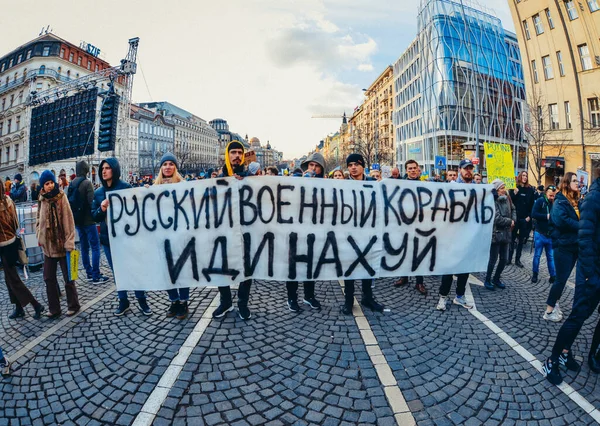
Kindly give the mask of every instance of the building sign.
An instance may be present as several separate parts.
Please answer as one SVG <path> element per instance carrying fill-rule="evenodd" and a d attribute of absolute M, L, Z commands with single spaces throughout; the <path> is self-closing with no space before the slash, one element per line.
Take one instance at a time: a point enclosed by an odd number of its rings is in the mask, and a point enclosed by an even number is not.
<path fill-rule="evenodd" d="M 589 155 L 591 160 L 600 160 L 600 153 L 590 153 Z"/>
<path fill-rule="evenodd" d="M 91 44 L 87 43 L 83 41 L 80 45 L 80 48 L 83 49 L 89 54 L 95 57 L 99 56 L 101 52 L 100 48 L 96 47 Z"/>

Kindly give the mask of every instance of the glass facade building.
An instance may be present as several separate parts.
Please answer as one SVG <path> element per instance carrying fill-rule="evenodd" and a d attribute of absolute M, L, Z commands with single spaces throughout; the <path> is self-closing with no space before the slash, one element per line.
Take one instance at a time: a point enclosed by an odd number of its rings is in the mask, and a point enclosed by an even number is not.
<path fill-rule="evenodd" d="M 434 167 L 435 156 L 446 156 L 449 167 L 456 166 L 463 158 L 472 158 L 475 154 L 476 140 L 480 145 L 480 164 L 484 165 L 483 142 L 496 142 L 512 144 L 515 163 L 520 170 L 526 167 L 526 148 L 523 142 L 522 118 L 525 101 L 525 89 L 520 55 L 516 35 L 505 31 L 500 20 L 461 1 L 437 0 L 422 0 L 418 17 L 418 35 L 394 65 L 394 82 L 395 88 L 394 117 L 399 165 L 412 158 L 424 166 L 424 172 L 430 173 Z"/>

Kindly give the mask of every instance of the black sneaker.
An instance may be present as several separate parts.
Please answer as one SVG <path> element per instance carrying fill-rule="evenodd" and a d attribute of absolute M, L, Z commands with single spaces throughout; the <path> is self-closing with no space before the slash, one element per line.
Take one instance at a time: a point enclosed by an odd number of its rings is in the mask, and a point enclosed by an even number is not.
<path fill-rule="evenodd" d="M 549 280 L 549 283 L 553 284 L 556 280 L 556 276 L 551 276 Z"/>
<path fill-rule="evenodd" d="M 9 359 L 5 356 L 0 360 L 0 372 L 2 376 L 6 376 L 10 375 L 10 368 L 11 364 Z"/>
<path fill-rule="evenodd" d="M 106 276 L 102 275 L 99 275 L 101 276 L 97 279 L 93 279 L 92 282 L 94 284 L 101 284 L 106 282 L 109 281 L 110 278 Z"/>
<path fill-rule="evenodd" d="M 220 318 L 224 316 L 229 312 L 233 311 L 234 308 L 233 308 L 232 304 L 227 305 L 221 304 L 213 311 L 212 316 L 214 318 Z"/>
<path fill-rule="evenodd" d="M 497 280 L 493 281 L 493 283 L 497 288 L 501 289 L 505 289 L 506 287 L 504 283 L 503 284 L 500 280 Z"/>
<path fill-rule="evenodd" d="M 130 310 L 130 304 L 128 300 L 129 299 L 119 299 L 119 304 L 118 308 L 114 311 L 114 315 L 117 316 L 121 316 L 125 314 L 126 312 Z"/>
<path fill-rule="evenodd" d="M 375 312 L 383 312 L 384 307 L 373 298 L 369 299 L 365 299 L 361 300 L 361 304 Z"/>
<path fill-rule="evenodd" d="M 245 321 L 251 318 L 251 313 L 248 307 L 246 306 L 238 306 L 238 314 L 241 319 Z"/>
<path fill-rule="evenodd" d="M 315 298 L 313 297 L 308 299 L 304 298 L 303 303 L 308 305 L 313 309 L 321 309 L 321 303 Z"/>
<path fill-rule="evenodd" d="M 39 304 L 37 308 L 34 308 L 35 312 L 33 318 L 37 320 L 38 320 L 41 318 L 41 314 L 45 311 L 45 307 L 43 305 Z"/>
<path fill-rule="evenodd" d="M 575 360 L 571 352 L 564 353 L 564 351 L 559 357 L 559 364 L 563 366 L 568 370 L 577 372 L 578 371 L 579 371 L 581 367 L 579 363 Z"/>
<path fill-rule="evenodd" d="M 561 384 L 563 380 L 561 374 L 559 370 L 559 363 L 553 363 L 549 358 L 543 365 L 543 370 L 545 375 L 548 381 L 552 384 L 557 385 Z"/>
<path fill-rule="evenodd" d="M 516 260 L 515 262 L 515 266 L 520 267 L 518 268 L 523 268 L 524 266 L 521 262 L 520 260 Z"/>
<path fill-rule="evenodd" d="M 174 301 L 176 302 L 171 302 L 170 306 L 167 312 L 167 318 L 171 318 L 176 316 L 178 314 L 180 307 L 180 302 L 178 301 Z"/>
<path fill-rule="evenodd" d="M 595 355 L 591 353 L 589 354 L 588 363 L 589 366 L 591 371 L 597 374 L 600 374 L 600 351 L 598 351 Z"/>
<path fill-rule="evenodd" d="M 179 306 L 179 310 L 176 315 L 177 319 L 181 320 L 186 319 L 189 313 L 188 304 L 187 300 L 183 302 L 181 302 Z"/>
<path fill-rule="evenodd" d="M 341 312 L 345 315 L 353 315 L 353 303 L 344 303 L 341 308 Z"/>
<path fill-rule="evenodd" d="M 296 313 L 301 311 L 301 309 L 299 305 L 298 304 L 297 300 L 293 299 L 290 299 L 287 301 L 288 309 L 291 311 Z"/>
<path fill-rule="evenodd" d="M 148 316 L 152 314 L 152 311 L 147 302 L 147 299 L 145 298 L 141 298 L 137 300 L 139 301 L 138 302 L 140 310 L 144 315 Z"/>
<path fill-rule="evenodd" d="M 25 315 L 24 309 L 21 307 L 15 307 L 15 308 L 12 313 L 7 317 L 10 319 L 15 319 L 24 317 Z"/>
<path fill-rule="evenodd" d="M 93 280 L 93 276 L 89 275 L 87 275 L 87 280 L 88 282 L 92 282 Z"/>
<path fill-rule="evenodd" d="M 537 283 L 538 281 L 538 275 L 539 274 L 535 273 L 532 275 L 531 282 L 533 283 Z"/>
<path fill-rule="evenodd" d="M 495 287 L 493 283 L 489 281 L 485 281 L 484 284 L 484 286 L 486 289 L 494 291 L 495 289 Z"/>

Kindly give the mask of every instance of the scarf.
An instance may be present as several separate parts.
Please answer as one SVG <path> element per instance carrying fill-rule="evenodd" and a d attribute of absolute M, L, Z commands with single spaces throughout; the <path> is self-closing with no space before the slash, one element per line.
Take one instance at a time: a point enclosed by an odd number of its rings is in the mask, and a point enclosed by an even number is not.
<path fill-rule="evenodd" d="M 64 235 L 62 223 L 59 218 L 57 202 L 64 196 L 64 192 L 61 192 L 59 186 L 55 184 L 54 190 L 42 194 L 42 197 L 48 202 L 49 208 L 47 214 L 46 221 L 49 237 L 50 235 L 50 241 L 60 247 L 64 247 Z"/>

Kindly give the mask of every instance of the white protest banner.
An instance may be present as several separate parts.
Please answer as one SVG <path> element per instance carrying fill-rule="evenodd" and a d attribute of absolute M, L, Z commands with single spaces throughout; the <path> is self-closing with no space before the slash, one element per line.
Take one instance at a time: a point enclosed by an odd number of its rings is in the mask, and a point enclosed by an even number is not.
<path fill-rule="evenodd" d="M 350 279 L 422 275 L 435 275 L 483 271 L 487 266 L 494 214 L 494 203 L 490 185 L 447 184 L 404 180 L 354 181 L 274 177 L 250 177 L 239 181 L 233 178 L 198 181 L 128 190 L 110 193 L 111 206 L 108 222 L 118 289 L 161 290 L 178 287 L 210 285 L 227 285 L 248 278 L 288 281 Z"/>

